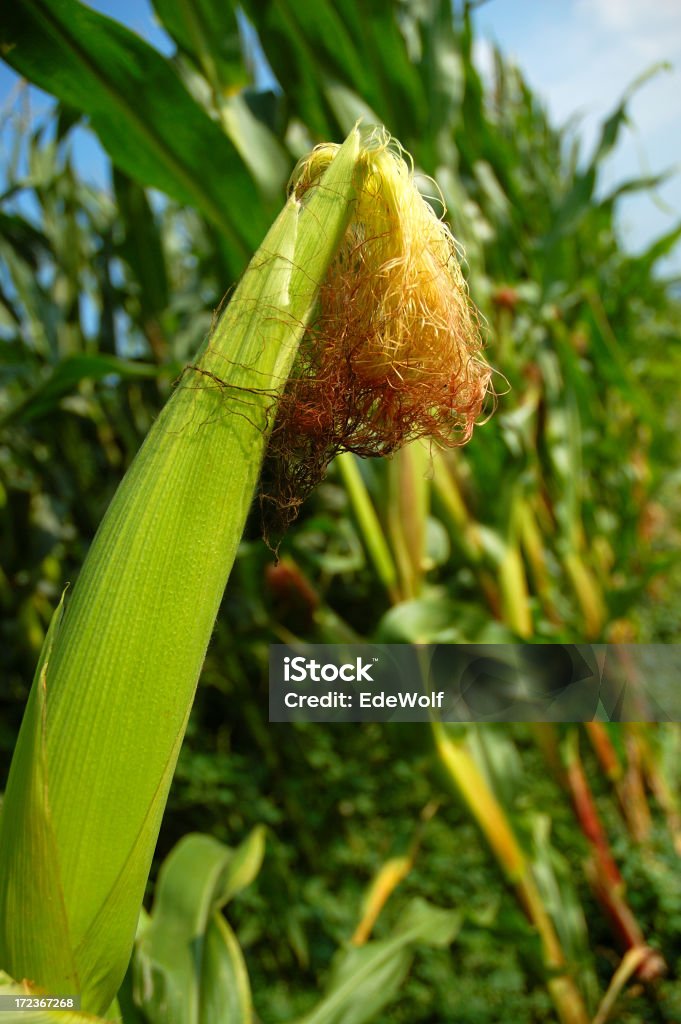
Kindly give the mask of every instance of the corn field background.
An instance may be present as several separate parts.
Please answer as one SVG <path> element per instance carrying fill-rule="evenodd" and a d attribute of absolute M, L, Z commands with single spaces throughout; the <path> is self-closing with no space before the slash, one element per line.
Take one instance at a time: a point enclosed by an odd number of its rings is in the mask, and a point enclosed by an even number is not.
<path fill-rule="evenodd" d="M 74 581 L 104 511 L 141 442 L 283 201 L 295 161 L 319 141 L 341 142 L 359 117 L 388 128 L 442 193 L 452 231 L 465 249 L 469 292 L 486 319 L 487 357 L 497 371 L 497 411 L 464 448 L 444 452 L 416 443 L 387 461 L 340 456 L 284 538 L 276 563 L 253 509 L 220 611 L 172 788 L 145 904 L 151 910 L 160 865 L 185 835 L 196 831 L 244 851 L 251 865 L 226 913 L 245 958 L 256 1020 L 361 1023 L 547 1021 L 681 1021 L 680 740 L 678 725 L 461 726 L 436 743 L 426 726 L 270 725 L 267 719 L 267 646 L 278 641 L 681 643 L 679 280 L 664 279 L 658 265 L 681 238 L 681 225 L 636 256 L 622 248 L 615 221 L 621 195 L 656 186 L 655 177 L 627 182 L 605 195 L 598 177 L 627 120 L 627 96 L 605 121 L 593 152 L 582 152 L 576 134 L 551 124 L 541 100 L 501 52 L 488 79 L 474 64 L 475 23 L 470 6 L 385 0 L 288 3 L 154 0 L 154 10 L 176 52 L 166 58 L 133 33 L 72 0 L 24 0 L 7 19 L 32 39 L 19 60 L 8 47 L 1 54 L 24 78 L 56 97 L 49 114 L 34 118 L 26 88 L 3 110 L 0 229 L 0 785 L 5 782 L 28 690 L 51 616 L 67 583 Z M 166 1020 L 143 981 L 153 942 L 140 937 L 119 1001 L 124 1022 Z M 111 161 L 111 188 L 96 188 L 84 180 L 73 157 L 73 132 L 96 132 Z M 254 29 L 281 89 L 257 90 L 243 15 Z M 586 1011 L 572 1016 L 552 981 L 566 963 Z M 471 763 L 468 793 L 447 759 L 448 744 Z M 510 835 L 521 853 L 522 873 L 504 843 Z M 481 793 L 491 795 L 497 816 L 483 814 Z M 528 897 L 526 869 L 539 895 Z"/>

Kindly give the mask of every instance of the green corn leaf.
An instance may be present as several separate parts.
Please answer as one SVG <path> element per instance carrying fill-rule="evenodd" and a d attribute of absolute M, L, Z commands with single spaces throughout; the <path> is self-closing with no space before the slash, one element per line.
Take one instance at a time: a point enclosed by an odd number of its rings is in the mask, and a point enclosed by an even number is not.
<path fill-rule="evenodd" d="M 264 828 L 255 828 L 229 859 L 222 876 L 220 886 L 216 893 L 216 906 L 222 908 L 240 891 L 250 885 L 259 872 L 264 854 Z"/>
<path fill-rule="evenodd" d="M 195 834 L 183 838 L 166 859 L 160 873 L 150 925 L 144 932 L 135 955 L 138 1001 L 152 1024 L 243 1024 L 251 1020 L 251 1000 L 247 972 L 237 940 L 220 912 L 226 896 L 253 881 L 262 860 L 264 833 L 259 827 L 235 851 L 207 835 Z"/>
<path fill-rule="evenodd" d="M 399 26 L 389 6 L 375 2 L 359 4 L 351 0 L 339 3 L 319 0 L 314 4 L 298 4 L 283 0 L 274 5 L 260 0 L 249 0 L 243 7 L 255 25 L 267 57 L 285 92 L 293 101 L 298 114 L 313 131 L 327 136 L 335 129 L 329 108 L 342 115 L 354 92 L 362 105 L 376 111 L 378 121 L 389 125 L 410 146 L 414 125 L 422 125 L 428 121 L 428 106 L 418 73 L 409 55 Z M 340 96 L 336 86 L 343 87 Z"/>
<path fill-rule="evenodd" d="M 7 272 L 13 300 L 11 308 L 20 310 L 36 351 L 45 358 L 52 358 L 58 351 L 58 340 L 49 301 L 39 283 L 34 268 L 36 264 L 34 259 L 25 259 L 22 253 L 6 242 L 4 237 L 0 233 L 0 258 Z"/>
<path fill-rule="evenodd" d="M 362 80 L 349 66 L 344 71 L 343 82 L 365 98 L 381 114 L 382 118 L 411 150 L 415 126 L 427 123 L 430 113 L 427 99 L 413 56 L 409 53 L 401 27 L 390 6 L 379 2 L 358 3 L 354 0 L 340 0 L 337 6 L 343 22 L 347 27 L 368 84 L 364 87 Z"/>
<path fill-rule="evenodd" d="M 670 71 L 672 66 L 668 63 L 663 61 L 652 65 L 636 77 L 629 85 L 618 105 L 602 124 L 600 136 L 592 160 L 592 167 L 596 168 L 612 151 L 616 146 L 621 128 L 627 122 L 629 102 L 636 92 L 650 80 L 662 71 Z"/>
<path fill-rule="evenodd" d="M 202 979 L 201 1004 L 203 1009 L 202 1024 L 251 1024 L 253 1017 L 249 980 L 244 958 L 234 932 L 222 916 L 216 913 L 211 920 L 206 936 L 205 965 Z"/>
<path fill-rule="evenodd" d="M 673 166 L 658 174 L 641 176 L 623 181 L 605 197 L 602 203 L 603 206 L 612 206 L 621 196 L 639 191 L 649 191 L 653 192 L 678 173 L 679 166 Z"/>
<path fill-rule="evenodd" d="M 273 132 L 254 115 L 243 93 L 226 96 L 220 104 L 220 117 L 222 125 L 233 142 L 257 184 L 263 196 L 271 198 L 280 194 L 290 172 L 290 158 Z M 357 121 L 357 116 L 348 127 L 348 132 Z"/>
<path fill-rule="evenodd" d="M 643 268 L 650 270 L 658 260 L 670 253 L 681 237 L 681 223 L 659 238 L 644 251 L 640 257 L 635 258 Z"/>
<path fill-rule="evenodd" d="M 128 265 L 139 287 L 139 298 L 143 322 L 159 316 L 169 304 L 168 277 L 160 230 L 144 189 L 127 175 L 114 168 L 113 181 L 118 210 L 124 231 L 124 237 L 118 251 Z"/>
<path fill-rule="evenodd" d="M 0 965 L 14 977 L 28 977 L 54 991 L 68 982 L 82 997 L 85 1011 L 106 1013 L 125 973 L 160 821 L 204 656 L 249 508 L 279 393 L 283 388 L 323 276 L 346 227 L 354 194 L 353 175 L 359 150 L 359 133 L 353 130 L 316 187 L 300 202 L 292 195 L 255 256 L 225 312 L 199 354 L 199 368 L 186 370 L 117 492 L 94 541 L 32 695 L 12 763 L 0 827 Z"/>
<path fill-rule="evenodd" d="M 158 375 L 158 368 L 150 364 L 120 359 L 114 356 L 99 354 L 77 355 L 61 360 L 47 378 L 30 392 L 0 419 L 0 426 L 5 426 L 12 422 L 27 423 L 52 413 L 63 397 L 76 389 L 79 383 L 85 379 L 98 380 L 113 376 L 129 379 L 148 379 Z"/>
<path fill-rule="evenodd" d="M 459 931 L 461 920 L 459 913 L 438 908 L 416 898 L 410 903 L 391 936 L 386 940 L 373 941 L 361 947 L 349 947 L 338 954 L 330 976 L 327 993 L 318 1006 L 299 1020 L 296 1024 L 363 1024 L 371 1019 L 393 999 L 410 967 L 413 955 L 413 946 L 420 943 L 441 947 L 449 945 Z"/>
<path fill-rule="evenodd" d="M 43 987 L 57 993 L 79 994 L 77 970 L 69 935 L 69 924 L 65 906 L 60 896 L 61 884 L 58 853 L 47 794 L 48 778 L 46 725 L 46 701 L 47 677 L 56 637 L 62 623 L 65 595 L 62 595 L 45 638 L 22 725 L 23 748 L 21 757 L 13 759 L 12 776 L 5 793 L 0 821 L 2 844 L 0 856 L 2 895 L 0 899 L 0 927 L 5 931 L 12 931 L 12 952 L 0 954 L 0 969 L 10 966 L 13 976 L 32 978 Z M 32 904 L 38 904 L 43 908 L 34 930 L 23 926 Z M 30 970 L 21 969 L 21 964 L 30 965 Z"/>
<path fill-rule="evenodd" d="M 242 270 L 249 251 L 259 244 L 267 227 L 268 213 L 256 199 L 256 190 L 249 173 L 231 142 L 191 97 L 169 63 L 160 54 L 130 30 L 73 0 L 29 0 L 7 7 L 0 37 L 0 53 L 13 68 L 37 85 L 85 113 L 115 163 L 139 183 L 160 189 L 180 202 L 198 208 L 229 239 L 232 270 Z"/>
<path fill-rule="evenodd" d="M 370 97 L 368 68 L 363 65 L 346 25 L 334 5 L 325 0 L 313 5 L 292 3 L 286 0 L 276 4 L 266 3 L 261 0 L 248 0 L 244 9 L 255 25 L 272 69 L 302 115 L 308 128 L 322 137 L 332 137 L 334 126 L 323 99 L 323 86 L 329 78 L 359 82 L 362 96 Z"/>
<path fill-rule="evenodd" d="M 192 4 L 181 0 L 153 0 L 153 7 L 159 19 L 183 53 L 187 54 L 201 70 L 217 95 L 247 84 L 247 76 L 241 55 L 240 38 L 235 6 L 230 3 L 216 3 L 212 0 L 193 0 Z"/>

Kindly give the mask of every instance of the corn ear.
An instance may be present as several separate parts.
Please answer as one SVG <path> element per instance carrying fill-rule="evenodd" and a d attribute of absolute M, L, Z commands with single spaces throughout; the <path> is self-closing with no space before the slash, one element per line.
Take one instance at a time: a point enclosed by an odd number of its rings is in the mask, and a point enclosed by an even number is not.
<path fill-rule="evenodd" d="M 186 370 L 117 492 L 96 537 L 60 624 L 55 622 L 32 691 L 11 768 L 0 827 L 0 964 L 15 978 L 29 977 L 48 991 L 80 993 L 83 1009 L 101 1015 L 110 1006 L 126 969 L 160 822 L 203 659 L 253 494 L 278 394 L 282 391 L 323 277 L 345 231 L 354 192 L 353 178 L 359 152 L 359 133 L 354 130 L 328 167 L 321 184 L 300 199 L 292 195 L 255 256 L 225 312 L 199 354 L 197 368 Z"/>

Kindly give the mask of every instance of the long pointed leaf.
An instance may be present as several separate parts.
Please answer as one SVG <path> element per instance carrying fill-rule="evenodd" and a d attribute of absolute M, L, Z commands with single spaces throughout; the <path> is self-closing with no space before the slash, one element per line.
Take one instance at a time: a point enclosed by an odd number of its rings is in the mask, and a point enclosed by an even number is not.
<path fill-rule="evenodd" d="M 145 1014 L 156 1024 L 218 1024 L 247 1021 L 250 1016 L 250 989 L 243 959 L 236 939 L 219 911 L 227 888 L 235 891 L 252 880 L 259 867 L 262 855 L 263 829 L 255 829 L 236 852 L 207 835 L 193 834 L 180 841 L 162 865 L 150 925 L 144 933 L 135 956 L 138 989 Z"/>
<path fill-rule="evenodd" d="M 415 899 L 408 907 L 390 939 L 371 942 L 361 947 L 349 947 L 339 953 L 329 980 L 328 992 L 317 1007 L 300 1019 L 299 1024 L 363 1024 L 379 1012 L 395 995 L 411 964 L 414 944 L 422 943 L 431 946 L 445 946 L 453 941 L 461 926 L 461 918 L 457 911 L 448 911 L 432 906 L 420 899 Z"/>
<path fill-rule="evenodd" d="M 248 252 L 260 242 L 267 228 L 268 214 L 256 200 L 256 190 L 247 170 L 231 142 L 192 99 L 167 61 L 154 49 L 128 29 L 73 0 L 26 0 L 7 7 L 0 39 L 3 56 L 21 75 L 87 114 L 114 162 L 142 185 L 156 187 L 181 202 L 198 207 L 230 239 L 233 270 L 241 270 Z M 248 217 L 242 213 L 251 207 Z"/>

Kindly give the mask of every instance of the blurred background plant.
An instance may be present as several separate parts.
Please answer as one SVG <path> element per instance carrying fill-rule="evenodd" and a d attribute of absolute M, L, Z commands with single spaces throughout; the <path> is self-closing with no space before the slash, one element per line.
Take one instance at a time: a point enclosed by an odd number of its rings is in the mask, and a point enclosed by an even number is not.
<path fill-rule="evenodd" d="M 473 4 L 452 11 L 447 2 L 244 3 L 154 1 L 170 56 L 72 0 L 25 0 L 5 18 L 3 56 L 20 74 L 58 99 L 51 111 L 36 121 L 24 86 L 3 113 L 4 177 L 0 199 L 0 428 L 1 774 L 4 779 L 40 645 L 63 586 L 75 577 L 102 514 L 154 417 L 278 208 L 292 165 L 318 141 L 340 141 L 359 116 L 385 125 L 413 155 L 426 195 L 439 183 L 453 232 L 464 246 L 469 290 L 488 322 L 488 358 L 498 370 L 498 411 L 462 451 L 439 452 L 414 444 L 388 462 L 339 458 L 282 543 L 278 565 L 260 539 L 257 514 L 246 532 L 210 648 L 159 845 L 158 862 L 186 832 L 200 830 L 232 846 L 260 823 L 268 826 L 267 853 L 258 878 L 229 905 L 262 1021 L 303 1016 L 318 999 L 334 948 L 373 933 L 387 942 L 414 897 L 462 912 L 462 926 L 419 954 L 395 1004 L 372 1007 L 380 1021 L 554 1020 L 549 990 L 563 1019 L 571 1019 L 551 979 L 567 962 L 589 1015 L 623 1021 L 673 1021 L 681 1016 L 678 768 L 679 736 L 676 725 L 551 730 L 518 725 L 459 728 L 433 738 L 421 726 L 270 726 L 267 721 L 267 644 L 296 638 L 331 643 L 354 638 L 393 642 L 680 642 L 679 534 L 678 282 L 662 278 L 656 266 L 681 237 L 681 225 L 635 256 L 623 248 L 614 223 L 620 196 L 655 186 L 656 178 L 633 180 L 604 195 L 598 176 L 626 121 L 628 95 L 605 121 L 593 152 L 584 155 L 573 132 L 556 128 L 518 70 L 497 51 L 489 76 L 475 68 Z M 87 125 L 112 159 L 110 189 L 92 187 L 77 168 L 74 140 Z M 257 65 L 266 60 L 277 86 L 257 89 Z M 362 892 L 374 877 L 373 912 L 362 911 Z"/>

